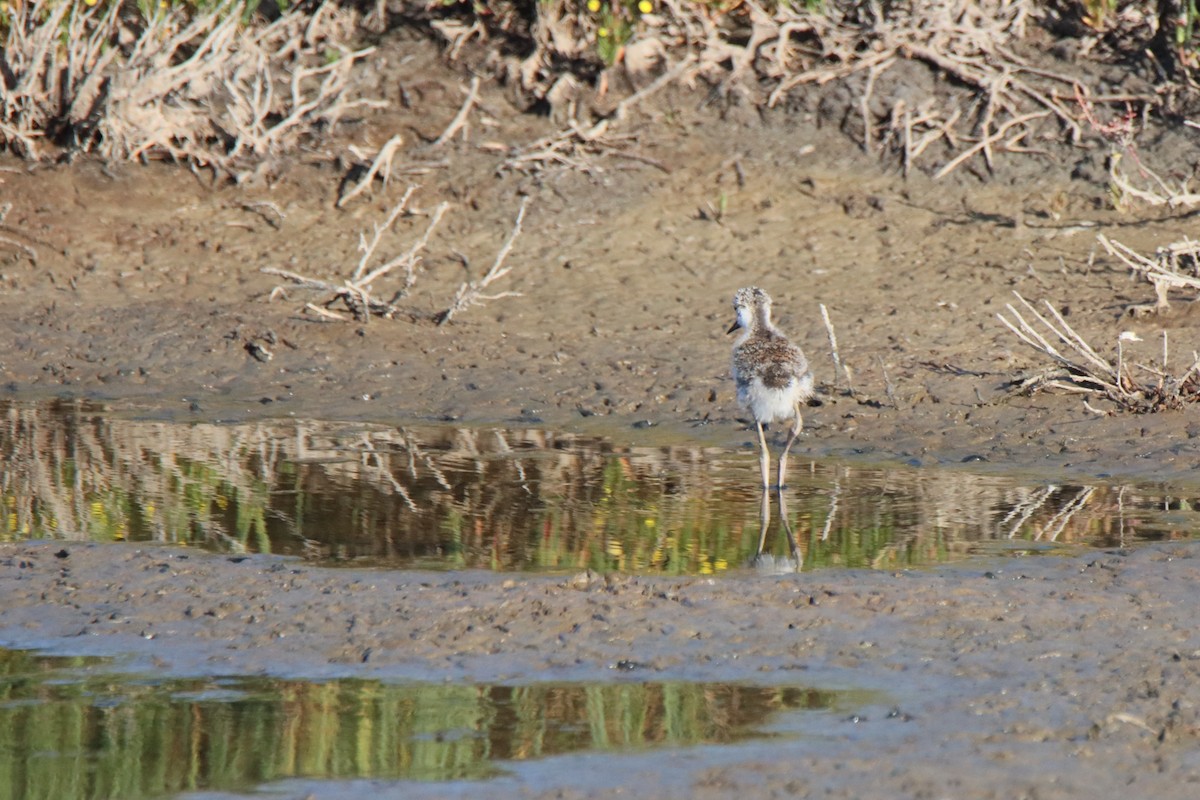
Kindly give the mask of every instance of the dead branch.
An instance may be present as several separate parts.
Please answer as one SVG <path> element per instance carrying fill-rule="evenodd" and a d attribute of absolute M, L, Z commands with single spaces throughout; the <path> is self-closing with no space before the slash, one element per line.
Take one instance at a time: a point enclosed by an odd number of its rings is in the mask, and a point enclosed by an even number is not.
<path fill-rule="evenodd" d="M 519 293 L 507 291 L 487 296 L 482 292 L 492 283 L 504 277 L 511 271 L 511 267 L 503 266 L 505 261 L 522 229 L 523 220 L 528 202 L 528 197 L 523 197 L 515 222 L 507 240 L 498 253 L 493 265 L 480 280 L 465 282 L 460 286 L 450 306 L 437 316 L 437 325 L 443 325 L 458 313 L 474 305 L 480 305 L 493 300 L 510 296 L 519 296 Z"/>
<path fill-rule="evenodd" d="M 456 115 L 438 138 L 430 145 L 430 149 L 437 149 L 445 144 L 460 130 L 464 129 L 470 112 L 476 104 L 480 83 L 479 76 L 473 76 L 466 99 Z M 464 130 L 464 141 L 467 136 Z"/>
<path fill-rule="evenodd" d="M 376 177 L 381 173 L 385 189 L 390 181 L 392 163 L 396 153 L 404 143 L 402 135 L 396 134 L 389 139 L 378 151 L 364 175 L 353 187 L 350 191 L 341 194 L 336 204 L 337 208 L 342 208 L 347 202 L 363 192 L 372 185 Z"/>
<path fill-rule="evenodd" d="M 996 317 L 1025 344 L 1056 362 L 1060 368 L 1048 370 L 1011 384 L 1029 393 L 1043 389 L 1055 389 L 1105 398 L 1122 410 L 1144 413 L 1177 408 L 1200 401 L 1200 384 L 1195 363 L 1179 377 L 1168 376 L 1166 363 L 1152 371 L 1159 380 L 1152 382 L 1139 382 L 1130 374 L 1124 352 L 1124 342 L 1140 340 L 1131 332 L 1122 332 L 1116 340 L 1117 360 L 1115 364 L 1098 354 L 1084 338 L 1073 329 L 1049 302 L 1043 301 L 1047 314 L 1041 313 L 1018 293 L 1014 293 L 1022 307 L 1037 323 L 1029 321 L 1011 304 L 1006 304 L 1010 319 L 1000 312 Z"/>
<path fill-rule="evenodd" d="M 620 136 L 610 133 L 610 127 L 623 120 L 632 107 L 676 80 L 693 67 L 694 58 L 689 55 L 671 69 L 665 72 L 648 85 L 620 101 L 609 115 L 584 128 L 577 120 L 572 120 L 566 129 L 513 150 L 502 166 L 500 170 L 535 171 L 554 165 L 576 169 L 588 173 L 600 171 L 591 161 L 590 156 L 607 153 L 652 164 L 665 171 L 666 167 L 655 160 L 632 152 L 622 145 L 634 140 L 633 136 Z"/>
<path fill-rule="evenodd" d="M 359 248 L 361 256 L 351 277 L 339 283 L 303 275 L 298 273 L 273 267 L 263 267 L 262 272 L 284 278 L 296 287 L 330 293 L 320 305 L 324 310 L 320 311 L 311 303 L 306 303 L 305 308 L 328 318 L 345 318 L 329 308 L 340 302 L 348 309 L 356 320 L 366 323 L 373 316 L 392 318 L 399 310 L 395 303 L 408 296 L 415 281 L 420 252 L 426 247 L 430 237 L 449 207 L 448 203 L 442 202 L 430 216 L 430 221 L 421 237 L 406 252 L 370 269 L 384 235 L 391 229 L 400 216 L 413 213 L 408 210 L 408 202 L 417 187 L 410 186 L 403 197 L 391 210 L 383 223 L 375 226 L 370 240 L 365 233 L 360 234 Z M 404 285 L 386 301 L 373 297 L 372 283 L 399 267 L 405 267 Z M 272 297 L 280 292 L 280 286 L 271 292 Z"/>
<path fill-rule="evenodd" d="M 1109 159 L 1109 176 L 1116 206 L 1120 209 L 1131 200 L 1139 201 L 1150 206 L 1165 206 L 1172 208 L 1195 205 L 1200 202 L 1200 194 L 1190 191 L 1186 181 L 1177 185 L 1171 185 L 1137 158 L 1137 151 L 1130 146 L 1123 152 L 1112 153 Z M 1122 166 L 1126 153 L 1136 162 L 1138 174 L 1150 181 L 1150 187 L 1139 187 L 1126 173 Z"/>
<path fill-rule="evenodd" d="M 1168 292 L 1172 289 L 1200 290 L 1200 242 L 1187 239 L 1158 248 L 1153 259 L 1144 256 L 1123 244 L 1108 238 L 1103 234 L 1097 234 L 1098 241 L 1107 252 L 1118 259 L 1134 272 L 1140 275 L 1153 285 L 1157 299 L 1155 310 L 1164 311 L 1169 308 Z"/>

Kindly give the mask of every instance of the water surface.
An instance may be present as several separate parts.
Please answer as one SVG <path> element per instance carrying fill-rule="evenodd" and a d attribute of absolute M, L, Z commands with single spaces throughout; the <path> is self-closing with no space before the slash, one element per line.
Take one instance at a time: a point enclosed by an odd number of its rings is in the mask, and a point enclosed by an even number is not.
<path fill-rule="evenodd" d="M 581 751 L 630 752 L 658 747 L 729 743 L 766 735 L 761 729 L 782 713 L 845 715 L 882 700 L 875 692 L 713 683 L 615 681 L 602 684 L 492 684 L 390 683 L 361 679 L 306 681 L 259 677 L 163 679 L 109 673 L 103 659 L 46 657 L 23 651 L 0 650 L 0 799 L 49 800 L 162 797 L 190 790 L 248 791 L 259 784 L 291 778 L 338 779 L 366 778 L 438 781 L 485 778 L 504 773 L 507 763 Z"/>
<path fill-rule="evenodd" d="M 402 568 L 643 572 L 677 574 L 717 573 L 745 566 L 757 552 L 763 527 L 754 453 L 702 446 L 619 446 L 603 438 L 537 429 L 351 424 L 314 420 L 259 421 L 230 424 L 186 423 L 121 418 L 84 402 L 0 405 L 0 494 L 5 514 L 0 534 L 10 540 L 47 537 L 74 540 L 180 543 L 225 552 L 254 551 L 296 555 L 318 562 Z M 805 570 L 840 566 L 890 568 L 941 563 L 985 552 L 1038 552 L 1066 547 L 1111 547 L 1189 535 L 1197 527 L 1196 498 L 1160 485 L 1037 481 L 947 468 L 880 467 L 794 458 L 784 502 Z M 774 502 L 764 547 L 767 555 L 784 560 L 790 553 Z"/>

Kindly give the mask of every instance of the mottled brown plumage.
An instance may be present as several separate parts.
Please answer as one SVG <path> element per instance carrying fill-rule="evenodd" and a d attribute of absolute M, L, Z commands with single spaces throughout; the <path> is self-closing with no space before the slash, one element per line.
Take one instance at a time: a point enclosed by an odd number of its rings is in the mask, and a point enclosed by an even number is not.
<path fill-rule="evenodd" d="M 769 486 L 769 456 L 763 426 L 772 422 L 794 420 L 791 430 L 779 460 L 778 485 L 783 486 L 788 453 L 803 424 L 799 405 L 812 397 L 814 380 L 803 352 L 775 327 L 771 319 L 771 297 L 759 287 L 745 287 L 736 292 L 733 303 L 737 319 L 728 331 L 743 330 L 733 349 L 732 374 L 736 385 L 738 402 L 750 413 L 758 432 L 761 451 L 760 462 L 763 486 Z"/>

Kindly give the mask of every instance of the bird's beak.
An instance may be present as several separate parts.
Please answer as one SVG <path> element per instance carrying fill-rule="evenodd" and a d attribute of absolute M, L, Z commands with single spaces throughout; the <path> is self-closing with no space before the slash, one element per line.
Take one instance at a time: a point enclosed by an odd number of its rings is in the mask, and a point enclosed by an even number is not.
<path fill-rule="evenodd" d="M 732 333 L 742 327 L 739 320 L 735 320 L 731 327 L 727 330 L 727 334 Z"/>

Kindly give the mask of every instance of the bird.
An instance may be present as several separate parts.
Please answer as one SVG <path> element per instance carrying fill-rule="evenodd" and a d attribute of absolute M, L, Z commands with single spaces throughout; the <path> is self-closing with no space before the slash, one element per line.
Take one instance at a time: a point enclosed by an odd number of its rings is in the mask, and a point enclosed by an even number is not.
<path fill-rule="evenodd" d="M 773 323 L 771 317 L 772 300 L 766 291 L 754 286 L 738 289 L 732 303 L 737 318 L 726 333 L 742 330 L 734 345 L 732 356 L 732 376 L 735 383 L 738 403 L 748 411 L 756 426 L 760 449 L 760 465 L 763 489 L 769 488 L 769 453 L 763 427 L 773 422 L 794 421 L 778 461 L 777 488 L 784 487 L 788 452 L 804 426 L 800 407 L 814 394 L 814 378 L 803 351 L 789 340 Z"/>

